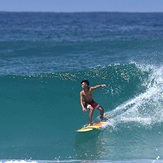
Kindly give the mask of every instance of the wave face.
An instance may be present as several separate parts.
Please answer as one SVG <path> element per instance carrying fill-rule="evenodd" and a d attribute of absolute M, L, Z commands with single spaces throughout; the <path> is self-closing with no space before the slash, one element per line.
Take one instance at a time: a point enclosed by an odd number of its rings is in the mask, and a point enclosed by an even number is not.
<path fill-rule="evenodd" d="M 12 13 L 0 12 L 0 112 L 1 110 L 0 118 L 1 122 L 0 127 L 0 162 L 59 162 L 80 162 L 84 161 L 113 162 L 162 162 L 163 153 L 162 126 L 163 112 L 162 114 L 163 104 L 163 48 L 162 43 L 163 27 L 163 13 L 157 13 L 138 14 L 134 13 Z M 105 83 L 107 87 L 94 91 L 94 99 L 105 108 L 105 113 L 109 120 L 107 125 L 99 131 L 92 132 L 84 134 L 78 134 L 74 131 L 88 123 L 88 111 L 84 114 L 81 110 L 79 99 L 79 93 L 81 89 L 80 82 L 84 79 L 88 79 L 92 85 Z M 95 110 L 93 118 L 94 121 L 99 120 L 99 112 Z"/>
<path fill-rule="evenodd" d="M 115 65 L 104 67 L 97 67 L 91 69 L 66 73 L 64 72 L 29 76 L 9 75 L 0 77 L 1 85 L 1 97 L 0 101 L 1 105 L 1 148 L 0 157 L 10 159 L 14 158 L 18 159 L 22 158 L 39 160 L 52 159 L 66 159 L 70 158 L 77 159 L 109 159 L 114 159 L 117 153 L 121 159 L 123 152 L 131 150 L 133 153 L 124 154 L 127 159 L 135 158 L 134 159 L 146 157 L 152 159 L 151 156 L 162 155 L 161 137 L 162 133 L 162 117 L 163 91 L 162 87 L 163 83 L 163 67 L 144 67 L 131 63 L 126 65 Z M 102 132 L 94 132 L 77 136 L 74 130 L 88 122 L 88 114 L 83 114 L 80 107 L 79 102 L 80 80 L 89 78 L 91 85 L 99 83 L 106 83 L 106 88 L 97 90 L 94 94 L 94 98 L 104 107 L 109 121 Z M 94 115 L 94 120 L 98 120 L 98 110 Z M 140 151 L 145 147 L 143 157 Z M 63 150 L 61 156 L 61 150 Z"/>

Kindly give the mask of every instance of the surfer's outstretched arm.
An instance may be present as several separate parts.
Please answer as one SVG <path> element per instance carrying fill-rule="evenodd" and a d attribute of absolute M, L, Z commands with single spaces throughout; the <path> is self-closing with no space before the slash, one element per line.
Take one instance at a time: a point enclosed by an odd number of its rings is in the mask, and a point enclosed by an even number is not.
<path fill-rule="evenodd" d="M 91 90 L 94 90 L 99 88 L 104 87 L 107 85 L 105 84 L 101 84 L 99 85 L 98 85 L 90 87 Z"/>

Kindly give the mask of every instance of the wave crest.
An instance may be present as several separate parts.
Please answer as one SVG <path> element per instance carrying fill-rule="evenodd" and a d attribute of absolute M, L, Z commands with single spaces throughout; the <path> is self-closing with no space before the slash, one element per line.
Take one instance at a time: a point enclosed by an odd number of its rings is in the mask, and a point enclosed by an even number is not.
<path fill-rule="evenodd" d="M 120 123 L 126 123 L 133 122 L 138 123 L 144 125 L 154 125 L 154 124 L 163 122 L 163 111 L 162 113 L 163 105 L 163 66 L 161 67 L 150 67 L 150 69 L 148 69 L 148 77 L 142 84 L 145 88 L 146 89 L 142 92 L 137 91 L 137 95 L 136 96 L 129 99 L 124 102 L 116 107 L 116 108 L 109 112 L 107 112 L 107 115 L 111 118 L 114 123 L 114 125 L 116 125 Z"/>

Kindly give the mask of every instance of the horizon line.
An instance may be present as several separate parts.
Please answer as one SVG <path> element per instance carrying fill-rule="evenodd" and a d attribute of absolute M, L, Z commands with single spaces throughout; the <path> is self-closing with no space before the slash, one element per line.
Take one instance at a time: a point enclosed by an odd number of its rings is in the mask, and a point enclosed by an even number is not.
<path fill-rule="evenodd" d="M 2 11 L 4 10 L 0 11 L 0 13 L 4 12 L 8 13 L 6 12 L 11 13 L 163 13 L 163 11 L 4 11 L 6 10 Z"/>

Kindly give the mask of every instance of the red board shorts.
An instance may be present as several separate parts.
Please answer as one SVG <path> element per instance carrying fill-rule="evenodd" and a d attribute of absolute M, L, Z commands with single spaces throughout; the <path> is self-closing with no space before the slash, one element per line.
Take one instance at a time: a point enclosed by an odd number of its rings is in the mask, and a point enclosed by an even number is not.
<path fill-rule="evenodd" d="M 85 107 L 88 109 L 90 109 L 90 105 L 91 106 L 95 109 L 97 109 L 99 106 L 98 102 L 97 104 L 93 99 L 91 102 L 87 102 L 83 101 L 84 108 Z"/>

